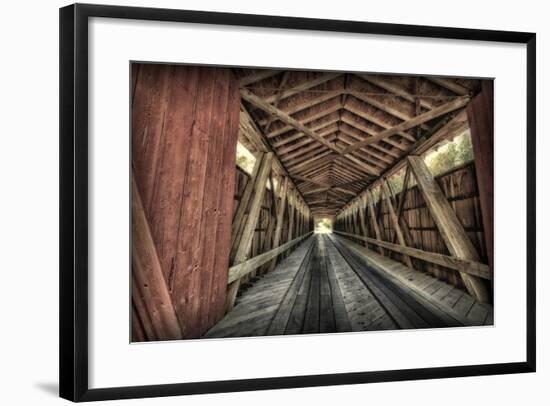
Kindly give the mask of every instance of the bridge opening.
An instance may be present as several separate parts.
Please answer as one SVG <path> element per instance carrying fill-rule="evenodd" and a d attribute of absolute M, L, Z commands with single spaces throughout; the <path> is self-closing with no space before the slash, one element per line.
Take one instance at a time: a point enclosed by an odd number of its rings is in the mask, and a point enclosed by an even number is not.
<path fill-rule="evenodd" d="M 325 217 L 323 218 L 319 218 L 315 219 L 315 231 L 314 229 L 315 234 L 328 234 L 332 233 L 333 226 L 331 218 L 327 218 Z"/>

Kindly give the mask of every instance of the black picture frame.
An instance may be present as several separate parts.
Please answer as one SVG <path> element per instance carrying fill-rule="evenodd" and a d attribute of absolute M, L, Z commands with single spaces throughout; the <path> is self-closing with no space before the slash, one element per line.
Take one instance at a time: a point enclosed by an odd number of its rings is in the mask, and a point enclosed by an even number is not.
<path fill-rule="evenodd" d="M 349 384 L 534 372 L 536 367 L 536 176 L 535 146 L 536 128 L 536 37 L 535 33 L 500 31 L 348 21 L 163 9 L 82 4 L 76 4 L 60 8 L 60 260 L 60 397 L 77 402 L 102 400 L 166 396 Z M 277 28 L 432 38 L 527 44 L 527 79 L 527 241 L 527 291 L 526 358 L 524 362 L 411 369 L 301 376 L 284 376 L 267 378 L 90 389 L 88 383 L 88 21 L 92 17 L 162 21 L 270 28 Z"/>

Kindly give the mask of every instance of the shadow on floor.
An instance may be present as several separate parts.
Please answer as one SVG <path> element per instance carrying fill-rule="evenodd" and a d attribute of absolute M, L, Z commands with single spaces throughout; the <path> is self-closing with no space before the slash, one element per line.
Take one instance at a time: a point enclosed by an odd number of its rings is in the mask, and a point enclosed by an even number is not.
<path fill-rule="evenodd" d="M 58 397 L 59 395 L 59 386 L 57 382 L 35 382 L 34 386 L 44 392 L 52 396 Z"/>

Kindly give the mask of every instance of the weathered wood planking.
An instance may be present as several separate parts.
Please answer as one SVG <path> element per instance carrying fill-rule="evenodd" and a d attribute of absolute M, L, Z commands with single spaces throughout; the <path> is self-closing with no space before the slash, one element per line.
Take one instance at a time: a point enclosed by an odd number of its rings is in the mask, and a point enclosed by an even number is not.
<path fill-rule="evenodd" d="M 402 254 L 406 254 L 428 262 L 434 263 L 443 266 L 487 279 L 491 279 L 492 276 L 488 266 L 478 262 L 431 252 L 421 250 L 409 247 L 405 247 L 390 243 L 358 235 L 337 231 L 333 231 L 336 233 L 347 237 L 364 241 Z"/>
<path fill-rule="evenodd" d="M 240 100 L 238 92 L 238 83 L 229 70 L 222 69 L 144 64 L 136 68 L 135 88 L 132 105 L 132 161 L 135 178 L 143 197 L 145 213 L 150 226 L 164 277 L 167 282 L 184 337 L 197 337 L 223 316 L 229 250 L 235 170 L 235 150 L 238 133 Z"/>
<path fill-rule="evenodd" d="M 280 254 L 286 251 L 308 237 L 312 233 L 307 233 L 271 250 L 258 255 L 246 261 L 229 268 L 228 277 L 228 284 L 243 277 L 257 268 L 275 258 Z"/>
<path fill-rule="evenodd" d="M 133 176 L 132 177 L 132 234 L 133 238 L 132 245 L 132 299 L 134 303 L 135 316 L 132 321 L 138 321 L 142 328 L 142 341 L 151 340 L 160 340 L 181 339 L 183 335 L 161 267 L 142 203 L 140 194 Z"/>
<path fill-rule="evenodd" d="M 251 178 L 250 183 L 253 184 L 249 203 L 242 201 L 241 205 L 247 204 L 248 208 L 247 215 L 243 218 L 244 224 L 242 227 L 242 231 L 239 236 L 235 241 L 235 246 L 233 264 L 237 265 L 245 261 L 248 255 L 258 222 L 266 188 L 267 181 L 272 168 L 273 153 L 264 153 L 258 160 L 257 165 L 259 167 L 255 177 Z M 238 291 L 240 284 L 240 280 L 238 279 L 231 283 L 228 287 L 226 302 L 226 311 L 233 307 Z"/>
<path fill-rule="evenodd" d="M 409 164 L 425 200 L 431 215 L 439 230 L 447 247 L 453 256 L 475 261 L 479 261 L 479 256 L 475 248 L 469 239 L 463 227 L 439 186 L 435 180 L 421 157 L 416 155 L 407 157 Z M 482 280 L 475 276 L 461 273 L 462 278 L 469 292 L 479 300 L 485 303 L 490 301 L 488 290 Z"/>
<path fill-rule="evenodd" d="M 483 224 L 476 180 L 475 166 L 472 161 L 440 175 L 435 178 L 444 194 L 466 229 L 469 238 L 480 255 L 482 262 L 487 262 L 488 257 L 484 240 Z M 448 255 L 449 251 L 440 235 L 417 185 L 412 185 L 407 191 L 403 202 L 401 219 L 407 222 L 412 239 L 411 247 L 441 254 Z M 465 287 L 458 272 L 441 264 L 439 265 L 421 261 L 415 261 L 415 267 L 419 270 L 426 271 L 449 283 L 459 287 Z M 390 220 L 388 210 L 383 206 L 380 211 L 380 217 L 385 227 L 390 227 Z M 367 233 L 361 235 L 379 241 L 372 225 L 368 222 Z M 387 252 L 390 257 L 397 260 L 401 258 L 395 252 Z M 335 229 L 343 222 L 337 219 Z M 381 250 L 380 246 L 372 245 L 374 249 Z M 367 209 L 363 206 L 363 210 L 368 217 Z M 364 194 L 362 198 L 367 199 L 368 194 Z"/>
<path fill-rule="evenodd" d="M 371 250 L 342 237 L 334 236 L 333 238 L 358 254 L 363 256 L 366 261 L 381 272 L 392 276 L 408 289 L 421 297 L 434 307 L 445 313 L 450 317 L 465 326 L 492 324 L 492 316 L 493 310 L 492 306 L 479 302 L 462 290 L 447 284 L 425 274 L 419 272 L 387 257 L 378 254 Z M 476 304 L 475 311 L 471 313 L 474 303 Z M 458 304 L 462 296 L 464 299 Z"/>
<path fill-rule="evenodd" d="M 239 298 L 234 308 L 218 323 L 207 332 L 203 337 L 216 337 L 262 335 L 266 332 L 281 303 L 307 255 L 313 242 L 311 237 L 303 242 L 290 256 L 277 265 L 276 269 L 265 275 Z"/>
<path fill-rule="evenodd" d="M 493 157 L 494 141 L 494 106 L 493 95 L 494 93 L 492 81 L 482 81 L 482 92 L 476 96 L 468 106 L 467 111 L 471 134 L 475 163 L 476 176 L 479 193 L 485 242 L 489 265 L 493 267 L 493 210 L 494 206 L 493 193 L 493 181 L 494 161 Z"/>

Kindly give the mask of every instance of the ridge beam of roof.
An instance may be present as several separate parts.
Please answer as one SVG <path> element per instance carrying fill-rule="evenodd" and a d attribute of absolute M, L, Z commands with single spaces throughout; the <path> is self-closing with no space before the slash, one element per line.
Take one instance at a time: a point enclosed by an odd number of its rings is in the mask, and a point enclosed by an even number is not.
<path fill-rule="evenodd" d="M 261 70 L 261 71 L 245 76 L 240 79 L 239 80 L 239 85 L 242 86 L 246 86 L 256 82 L 260 81 L 276 75 L 280 73 L 282 71 L 278 70 Z"/>
<path fill-rule="evenodd" d="M 381 141 L 397 133 L 397 132 L 406 130 L 450 112 L 454 111 L 469 104 L 470 98 L 468 97 L 462 97 L 435 108 L 427 112 L 423 113 L 395 126 L 383 131 L 376 135 L 354 144 L 344 149 L 340 154 L 345 155 L 365 146 Z"/>
<path fill-rule="evenodd" d="M 334 152 L 340 153 L 340 150 L 331 142 L 329 142 L 307 127 L 298 121 L 258 96 L 246 89 L 240 89 L 241 97 L 257 107 L 262 109 L 270 114 L 274 115 L 282 121 L 293 127 L 314 139 Z"/>

